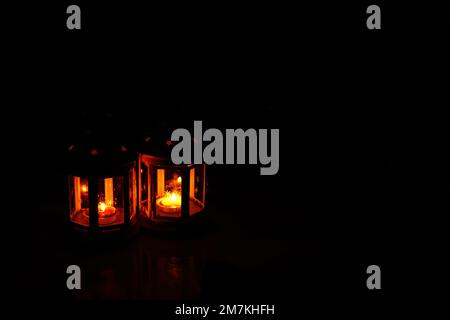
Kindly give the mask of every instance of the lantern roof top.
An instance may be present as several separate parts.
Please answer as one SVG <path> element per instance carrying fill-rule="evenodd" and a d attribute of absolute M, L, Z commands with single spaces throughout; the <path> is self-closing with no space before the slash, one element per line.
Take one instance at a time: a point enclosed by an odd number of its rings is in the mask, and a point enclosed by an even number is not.
<path fill-rule="evenodd" d="M 109 139 L 100 139 L 97 137 L 92 137 L 89 139 L 85 137 L 76 142 L 67 145 L 66 154 L 67 167 L 70 174 L 84 176 L 108 176 L 123 175 L 124 171 L 129 169 L 137 157 L 136 149 L 131 144 L 124 141 Z"/>

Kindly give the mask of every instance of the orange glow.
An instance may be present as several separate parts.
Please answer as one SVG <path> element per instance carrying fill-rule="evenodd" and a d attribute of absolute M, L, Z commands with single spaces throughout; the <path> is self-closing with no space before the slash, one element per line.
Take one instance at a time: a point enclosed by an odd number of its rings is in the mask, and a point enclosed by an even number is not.
<path fill-rule="evenodd" d="M 85 186 L 84 183 L 81 187 L 82 194 L 83 193 L 87 193 L 88 192 L 88 188 L 86 184 Z"/>
<path fill-rule="evenodd" d="M 182 180 L 181 176 L 180 175 L 177 179 L 178 184 L 181 184 Z"/>

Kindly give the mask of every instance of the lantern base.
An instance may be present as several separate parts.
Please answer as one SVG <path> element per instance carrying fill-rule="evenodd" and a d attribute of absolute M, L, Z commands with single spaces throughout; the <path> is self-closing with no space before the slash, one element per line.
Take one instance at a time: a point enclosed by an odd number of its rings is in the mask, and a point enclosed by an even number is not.
<path fill-rule="evenodd" d="M 106 214 L 99 214 L 98 218 L 98 222 L 100 226 L 108 226 L 120 225 L 124 223 L 124 214 L 123 209 L 114 209 L 114 211 L 110 211 Z M 71 218 L 72 223 L 75 225 L 80 225 L 88 228 L 90 223 L 89 209 L 82 209 L 74 213 L 74 214 Z"/>

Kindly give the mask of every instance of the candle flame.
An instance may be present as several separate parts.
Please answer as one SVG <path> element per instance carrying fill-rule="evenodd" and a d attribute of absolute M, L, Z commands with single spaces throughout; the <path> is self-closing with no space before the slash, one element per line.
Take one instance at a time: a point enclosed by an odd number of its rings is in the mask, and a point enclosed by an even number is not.
<path fill-rule="evenodd" d="M 180 185 L 182 181 L 182 180 L 181 176 L 180 175 L 177 179 L 177 181 Z"/>
<path fill-rule="evenodd" d="M 82 185 L 81 189 L 83 193 L 87 193 L 88 189 L 89 188 L 85 185 Z"/>

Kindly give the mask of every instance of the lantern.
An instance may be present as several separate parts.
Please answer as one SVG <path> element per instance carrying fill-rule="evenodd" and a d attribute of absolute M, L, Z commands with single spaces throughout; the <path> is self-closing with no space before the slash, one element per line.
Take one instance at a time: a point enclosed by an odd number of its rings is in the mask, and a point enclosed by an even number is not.
<path fill-rule="evenodd" d="M 139 204 L 142 226 L 152 229 L 171 229 L 188 225 L 200 219 L 204 211 L 205 207 L 206 175 L 206 167 L 204 164 L 188 165 L 174 165 L 169 156 L 156 155 L 147 152 L 139 154 Z"/>
<path fill-rule="evenodd" d="M 85 145 L 70 145 L 69 150 L 69 161 L 68 179 L 69 183 L 68 194 L 69 202 L 68 215 L 70 224 L 74 229 L 79 231 L 105 234 L 109 233 L 126 234 L 135 229 L 137 222 L 137 196 L 136 155 L 129 152 L 127 147 L 123 145 L 105 145 L 101 146 Z"/>

